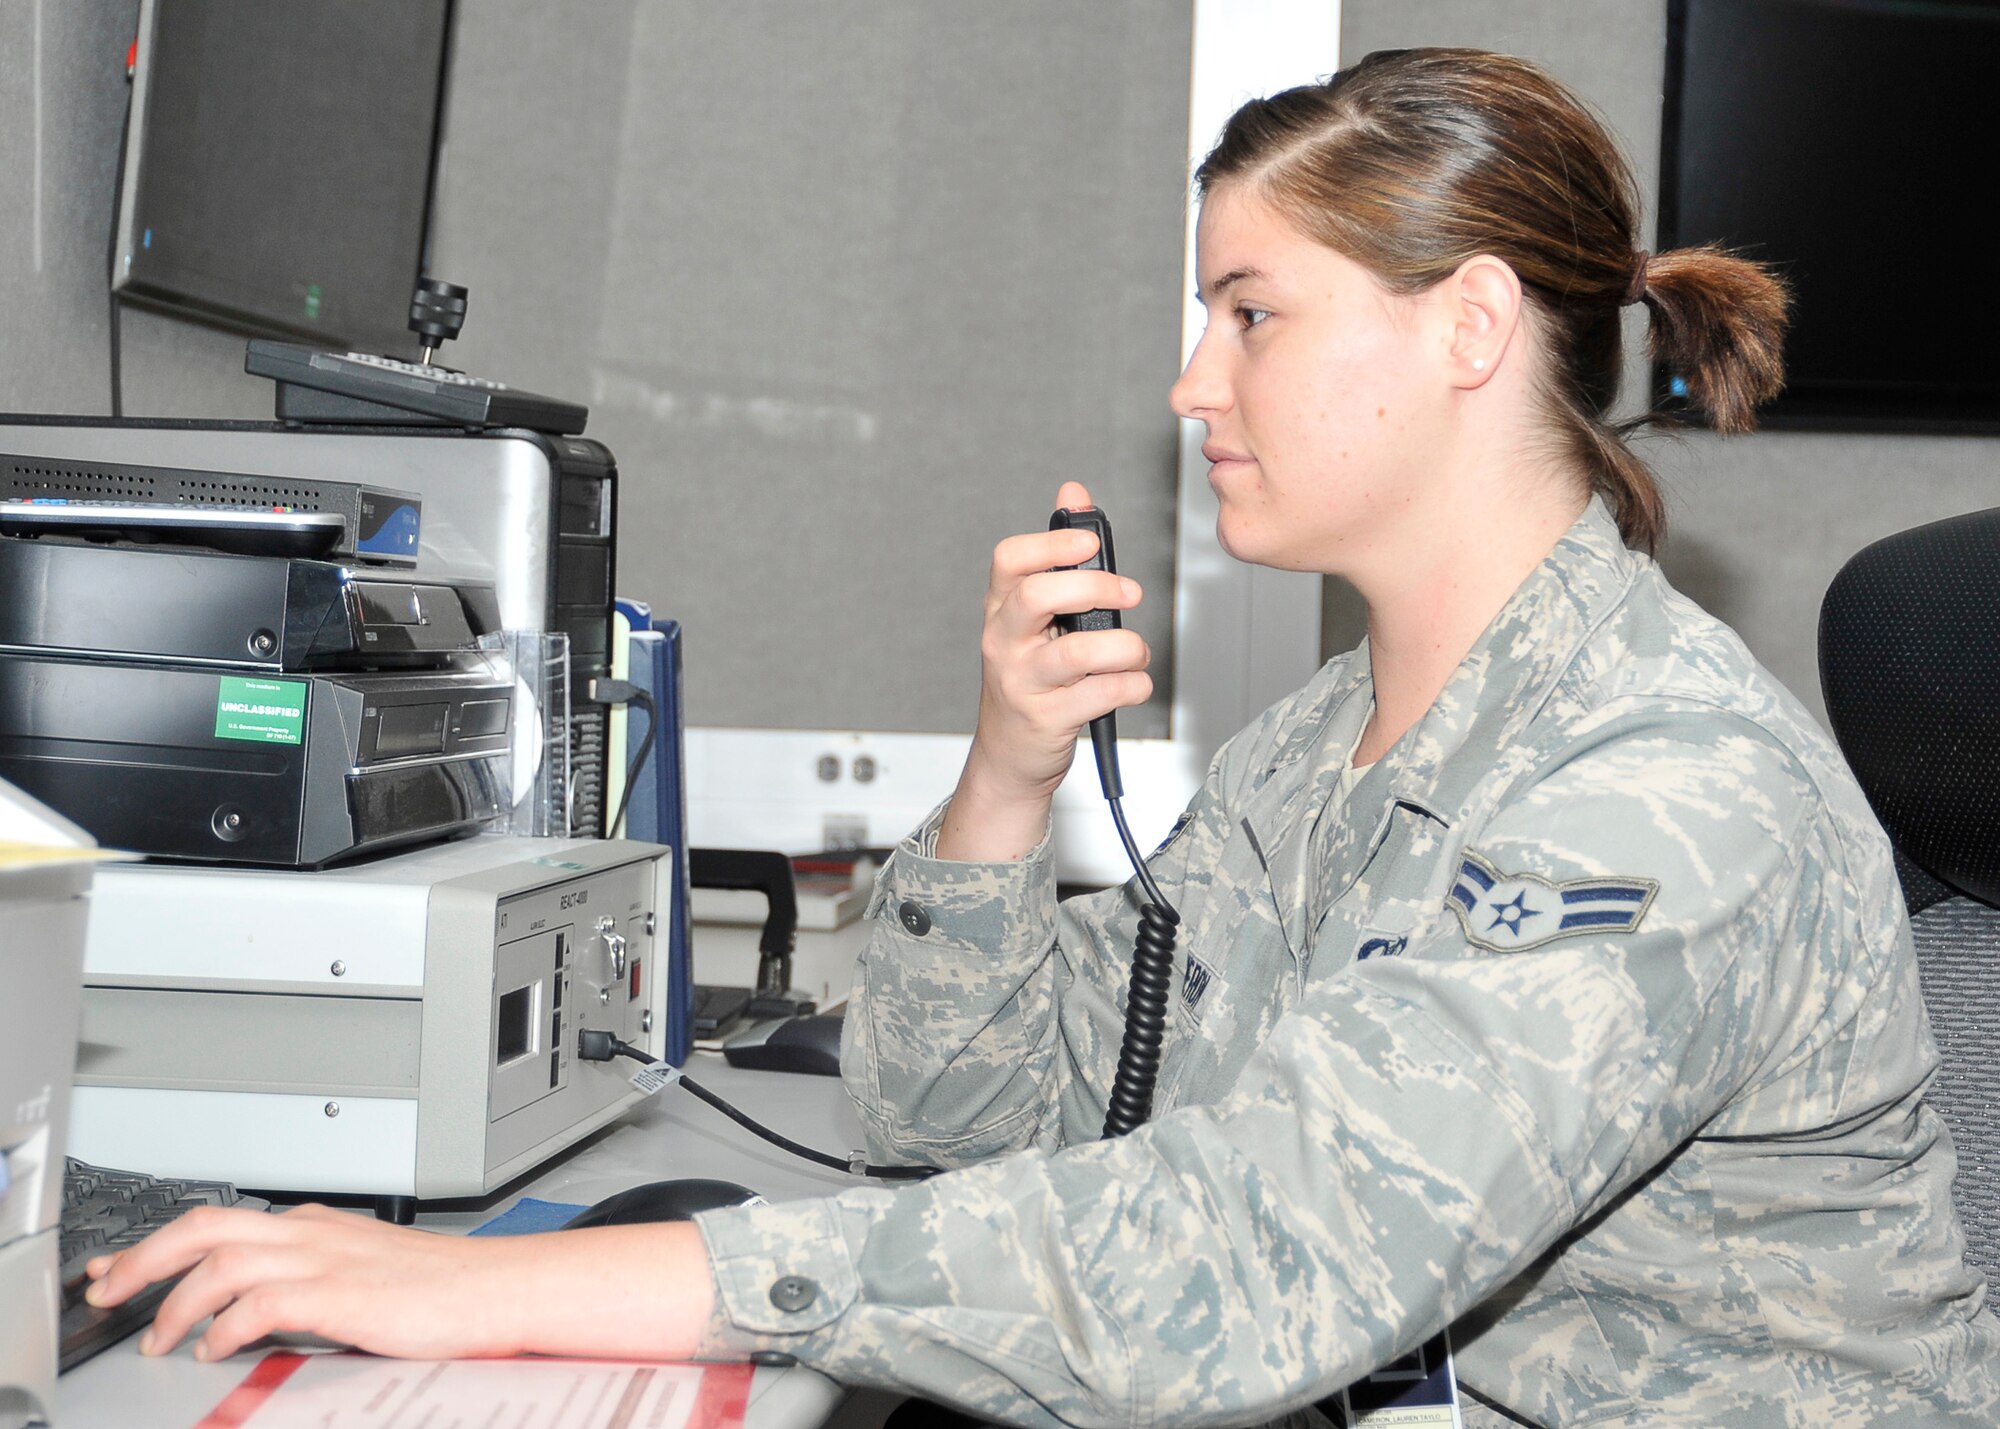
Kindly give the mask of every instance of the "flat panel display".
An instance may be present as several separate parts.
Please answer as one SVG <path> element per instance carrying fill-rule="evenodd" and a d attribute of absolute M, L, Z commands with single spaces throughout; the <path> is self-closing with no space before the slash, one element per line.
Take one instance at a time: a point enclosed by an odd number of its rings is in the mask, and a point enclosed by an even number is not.
<path fill-rule="evenodd" d="M 1771 425 L 1886 430 L 2000 429 L 2000 369 L 1978 324 L 1965 320 L 1963 291 L 1984 244 L 1972 214 L 1991 178 L 2000 114 L 2000 3 L 1911 3 L 1907 0 L 1674 0 L 1670 8 L 1660 205 L 1660 248 L 1717 242 L 1775 263 L 1795 287 L 1794 325 L 1786 350 L 1788 388 L 1767 413 Z M 1661 386 L 1671 393 L 1675 373 L 1662 373 Z"/>
<path fill-rule="evenodd" d="M 294 336 L 368 350 L 412 346 L 405 320 L 423 252 L 450 16 L 447 0 L 149 0 L 142 10 L 112 284 L 124 299 L 249 333 Z"/>

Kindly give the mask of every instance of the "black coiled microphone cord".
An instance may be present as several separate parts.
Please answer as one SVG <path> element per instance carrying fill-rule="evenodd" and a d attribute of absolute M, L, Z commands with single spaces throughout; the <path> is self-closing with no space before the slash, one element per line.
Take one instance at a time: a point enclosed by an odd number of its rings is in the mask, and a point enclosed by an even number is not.
<path fill-rule="evenodd" d="M 1130 833 L 1118 797 L 1108 800 L 1116 827 L 1144 893 L 1129 982 L 1125 1030 L 1102 1133 L 1106 1139 L 1122 1136 L 1148 1121 L 1160 1062 L 1172 982 L 1172 962 L 1180 916 L 1159 891 Z"/>

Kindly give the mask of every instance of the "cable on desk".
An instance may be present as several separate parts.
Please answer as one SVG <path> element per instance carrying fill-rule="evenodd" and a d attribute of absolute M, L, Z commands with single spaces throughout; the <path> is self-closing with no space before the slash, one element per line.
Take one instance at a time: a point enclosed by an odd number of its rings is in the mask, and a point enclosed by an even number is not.
<path fill-rule="evenodd" d="M 922 1180 L 938 1174 L 939 1168 L 877 1165 L 866 1162 L 858 1152 L 844 1159 L 804 1146 L 764 1126 L 682 1073 L 675 1079 L 692 1094 L 764 1140 L 808 1161 L 835 1170 L 887 1180 Z M 658 1064 L 659 1060 L 621 1040 L 607 1030 L 586 1028 L 580 1030 L 578 1056 L 584 1061 L 608 1061 L 623 1055 L 649 1066 Z"/>

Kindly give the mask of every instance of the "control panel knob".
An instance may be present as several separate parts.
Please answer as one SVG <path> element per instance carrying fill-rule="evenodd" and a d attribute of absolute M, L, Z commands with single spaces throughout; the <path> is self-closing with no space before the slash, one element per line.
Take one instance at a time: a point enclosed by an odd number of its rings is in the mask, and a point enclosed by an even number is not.
<path fill-rule="evenodd" d="M 419 280 L 413 294 L 408 327 L 420 337 L 423 345 L 422 362 L 428 366 L 434 352 L 443 342 L 459 337 L 466 315 L 468 291 L 465 287 L 436 279 L 424 278 Z"/>

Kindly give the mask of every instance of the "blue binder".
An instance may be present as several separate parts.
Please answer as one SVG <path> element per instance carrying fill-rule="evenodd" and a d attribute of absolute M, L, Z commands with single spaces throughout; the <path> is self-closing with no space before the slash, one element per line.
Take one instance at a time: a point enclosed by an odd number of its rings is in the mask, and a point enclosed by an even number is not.
<path fill-rule="evenodd" d="M 693 1045 L 692 942 L 687 841 L 687 806 L 681 666 L 681 632 L 677 621 L 655 621 L 651 629 L 635 629 L 629 637 L 629 679 L 651 695 L 658 720 L 653 746 L 634 777 L 626 815 L 626 833 L 629 838 L 668 845 L 672 850 L 672 908 L 666 938 L 667 1026 L 664 1042 L 664 1060 L 683 1065 Z M 627 749 L 635 752 L 645 733 L 645 713 L 635 708 L 629 712 Z"/>

